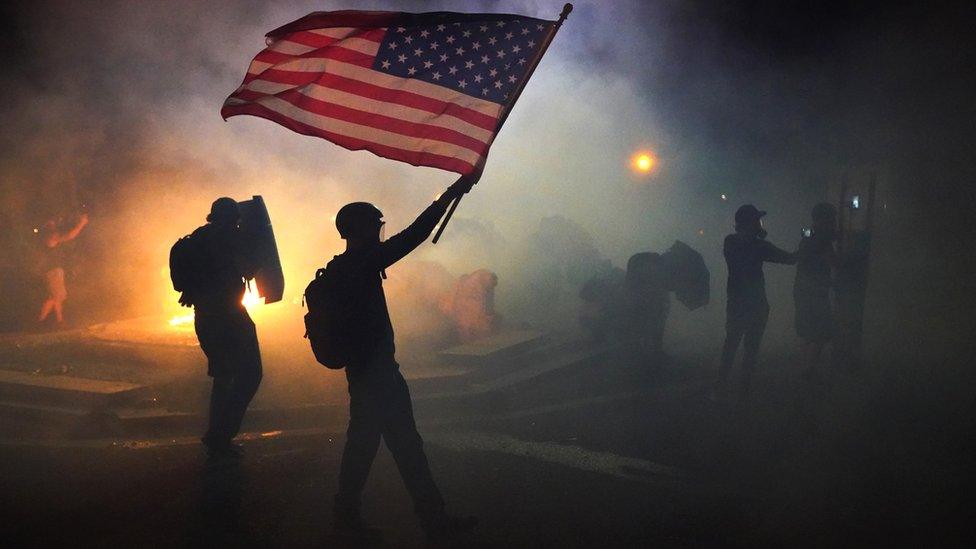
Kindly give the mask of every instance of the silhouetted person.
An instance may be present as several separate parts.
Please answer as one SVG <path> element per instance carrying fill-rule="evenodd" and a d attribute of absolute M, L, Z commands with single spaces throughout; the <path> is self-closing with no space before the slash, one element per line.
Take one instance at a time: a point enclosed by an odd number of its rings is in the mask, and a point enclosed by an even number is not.
<path fill-rule="evenodd" d="M 245 279 L 252 278 L 256 269 L 245 241 L 239 228 L 240 212 L 238 205 L 232 198 L 222 197 L 215 201 L 207 218 L 208 224 L 196 229 L 191 236 L 199 247 L 201 271 L 198 284 L 187 297 L 195 308 L 195 329 L 201 348 L 208 359 L 208 374 L 213 378 L 208 429 L 202 440 L 212 458 L 239 456 L 240 448 L 231 442 L 238 433 L 246 410 L 257 390 L 262 378 L 262 365 L 255 326 L 242 303 L 245 290 Z"/>
<path fill-rule="evenodd" d="M 667 287 L 660 254 L 644 252 L 633 255 L 628 262 L 625 283 L 624 322 L 622 327 L 625 343 L 631 356 L 643 362 L 650 362 L 650 366 L 660 366 L 666 359 L 663 350 L 663 337 L 667 319 L 670 309 L 670 296 Z"/>
<path fill-rule="evenodd" d="M 724 242 L 724 254 L 728 268 L 726 336 L 722 351 L 719 378 L 719 389 L 726 387 L 734 358 L 740 344 L 744 340 L 744 353 L 741 366 L 741 379 L 740 394 L 746 396 L 751 390 L 751 378 L 768 318 L 769 306 L 766 295 L 763 263 L 768 262 L 784 264 L 796 264 L 796 256 L 779 248 L 764 240 L 767 234 L 762 224 L 762 217 L 767 213 L 750 204 L 739 208 L 735 215 L 735 233 L 727 236 Z"/>
<path fill-rule="evenodd" d="M 608 265 L 606 272 L 595 275 L 583 284 L 578 295 L 582 302 L 578 317 L 581 327 L 589 336 L 592 341 L 599 344 L 617 340 L 622 323 L 622 311 L 625 307 L 626 296 L 624 287 L 626 274 L 622 269 Z"/>
<path fill-rule="evenodd" d="M 462 275 L 454 285 L 453 292 L 448 299 L 443 302 L 442 309 L 454 323 L 460 341 L 465 343 L 489 336 L 496 332 L 501 324 L 501 317 L 494 311 L 494 290 L 498 283 L 498 278 L 496 274 L 486 269 L 479 269 L 469 274 Z"/>
<path fill-rule="evenodd" d="M 793 292 L 795 303 L 795 327 L 798 336 L 806 342 L 804 353 L 805 367 L 804 378 L 818 382 L 823 380 L 821 365 L 824 348 L 832 339 L 835 332 L 834 317 L 831 304 L 832 268 L 836 260 L 835 247 L 837 216 L 835 207 L 827 203 L 819 203 L 813 209 L 811 234 L 801 239 L 797 254 L 797 268 Z"/>
<path fill-rule="evenodd" d="M 452 185 L 405 230 L 385 241 L 380 240 L 383 213 L 371 204 L 360 202 L 348 204 L 339 210 L 335 223 L 341 237 L 346 240 L 346 251 L 332 260 L 328 267 L 331 276 L 336 276 L 336 283 L 356 309 L 348 312 L 349 348 L 352 354 L 346 367 L 350 401 L 350 417 L 342 459 L 334 511 L 336 529 L 341 532 L 367 536 L 371 531 L 360 518 L 361 495 L 381 439 L 391 451 L 427 536 L 435 539 L 471 529 L 476 523 L 476 519 L 455 517 L 445 514 L 443 498 L 431 475 L 422 440 L 416 428 L 409 391 L 395 358 L 394 336 L 382 284 L 384 270 L 405 256 L 427 239 L 453 199 L 471 190 L 472 181 L 463 177 Z"/>
<path fill-rule="evenodd" d="M 37 269 L 43 277 L 46 295 L 37 318 L 38 322 L 44 322 L 53 311 L 58 325 L 63 324 L 63 304 L 67 297 L 67 292 L 65 280 L 64 257 L 61 245 L 76 238 L 89 221 L 87 213 L 82 213 L 74 224 L 65 230 L 57 220 L 51 218 L 40 228 L 39 233 L 41 240 L 40 264 Z"/>

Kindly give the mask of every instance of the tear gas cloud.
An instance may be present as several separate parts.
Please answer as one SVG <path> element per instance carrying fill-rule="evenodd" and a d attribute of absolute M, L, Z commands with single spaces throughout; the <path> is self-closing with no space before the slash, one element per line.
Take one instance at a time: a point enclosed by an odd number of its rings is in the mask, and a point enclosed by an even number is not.
<path fill-rule="evenodd" d="M 416 259 L 453 277 L 485 267 L 499 273 L 498 306 L 505 317 L 557 324 L 571 318 L 580 279 L 625 262 L 633 252 L 662 250 L 679 238 L 703 253 L 712 271 L 714 305 L 705 313 L 674 313 L 675 337 L 719 337 L 725 272 L 719 251 L 736 206 L 751 202 L 770 212 L 767 222 L 771 241 L 791 250 L 813 204 L 826 198 L 827 185 L 848 172 L 880 174 L 884 196 L 896 212 L 918 199 L 916 187 L 904 183 L 922 173 L 934 181 L 958 181 L 973 170 L 943 165 L 927 173 L 942 155 L 951 156 L 960 122 L 944 114 L 962 103 L 962 89 L 941 76 L 972 53 L 931 61 L 916 46 L 935 38 L 928 18 L 901 8 L 883 12 L 867 7 L 778 24 L 744 8 L 675 3 L 578 2 L 493 147 L 482 181 L 464 201 L 440 245 L 423 247 Z M 71 287 L 77 308 L 84 303 L 93 319 L 177 312 L 165 267 L 170 244 L 202 223 L 214 197 L 264 195 L 275 227 L 287 281 L 286 300 L 296 300 L 315 270 L 343 248 L 331 218 L 342 204 L 362 199 L 383 209 L 390 233 L 404 226 L 456 177 L 450 173 L 405 165 L 293 133 L 266 120 L 240 116 L 223 123 L 217 111 L 270 30 L 314 10 L 349 8 L 337 2 L 221 3 L 45 2 L 7 9 L 4 130 L 0 169 L 4 229 L 16 243 L 51 214 L 90 207 L 94 223 L 75 246 L 78 277 Z M 555 19 L 563 2 L 364 2 L 357 9 L 501 11 Z M 791 271 L 771 269 L 768 274 L 774 317 L 770 337 L 789 335 Z M 652 152 L 658 162 L 649 176 L 635 175 L 628 165 L 636 150 Z M 919 244 L 902 260 L 923 265 L 929 261 L 929 234 L 913 234 Z M 914 127 L 942 122 L 941 132 L 920 143 Z M 928 204 L 935 208 L 951 200 L 948 192 Z M 553 304 L 540 316 L 539 301 Z"/>

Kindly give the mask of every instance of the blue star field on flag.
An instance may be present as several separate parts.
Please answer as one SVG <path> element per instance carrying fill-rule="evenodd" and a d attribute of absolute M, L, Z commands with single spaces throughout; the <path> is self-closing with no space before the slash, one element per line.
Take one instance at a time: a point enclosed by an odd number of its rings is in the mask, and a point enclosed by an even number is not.
<path fill-rule="evenodd" d="M 414 78 L 493 102 L 505 103 L 524 78 L 553 26 L 553 22 L 530 18 L 516 18 L 504 20 L 461 22 L 404 27 L 393 27 L 388 30 L 377 53 L 373 69 L 401 77 Z"/>

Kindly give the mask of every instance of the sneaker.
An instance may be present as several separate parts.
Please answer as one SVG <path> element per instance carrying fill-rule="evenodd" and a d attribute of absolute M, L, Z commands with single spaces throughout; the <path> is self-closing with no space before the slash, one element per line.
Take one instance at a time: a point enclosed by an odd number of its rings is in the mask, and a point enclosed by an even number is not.
<path fill-rule="evenodd" d="M 441 513 L 429 519 L 422 520 L 422 527 L 429 541 L 437 541 L 447 539 L 458 535 L 467 533 L 474 529 L 478 523 L 478 518 L 471 516 L 455 516 L 444 513 Z"/>

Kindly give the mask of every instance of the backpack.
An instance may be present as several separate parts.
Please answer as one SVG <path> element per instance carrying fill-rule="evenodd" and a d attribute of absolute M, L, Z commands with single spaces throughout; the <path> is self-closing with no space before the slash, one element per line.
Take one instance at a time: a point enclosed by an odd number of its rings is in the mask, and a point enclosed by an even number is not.
<path fill-rule="evenodd" d="M 342 369 L 348 364 L 351 353 L 350 308 L 347 297 L 339 286 L 339 275 L 332 261 L 325 267 L 317 270 L 314 278 L 305 289 L 304 300 L 308 310 L 304 317 L 306 332 L 304 337 L 309 340 L 314 356 L 319 363 L 330 369 Z"/>
<path fill-rule="evenodd" d="M 195 232 L 177 240 L 171 248 L 169 258 L 170 275 L 174 290 L 181 293 L 179 303 L 183 306 L 189 307 L 193 305 L 192 298 L 192 293 L 199 288 L 202 279 L 205 266 L 205 253 L 201 236 Z"/>

